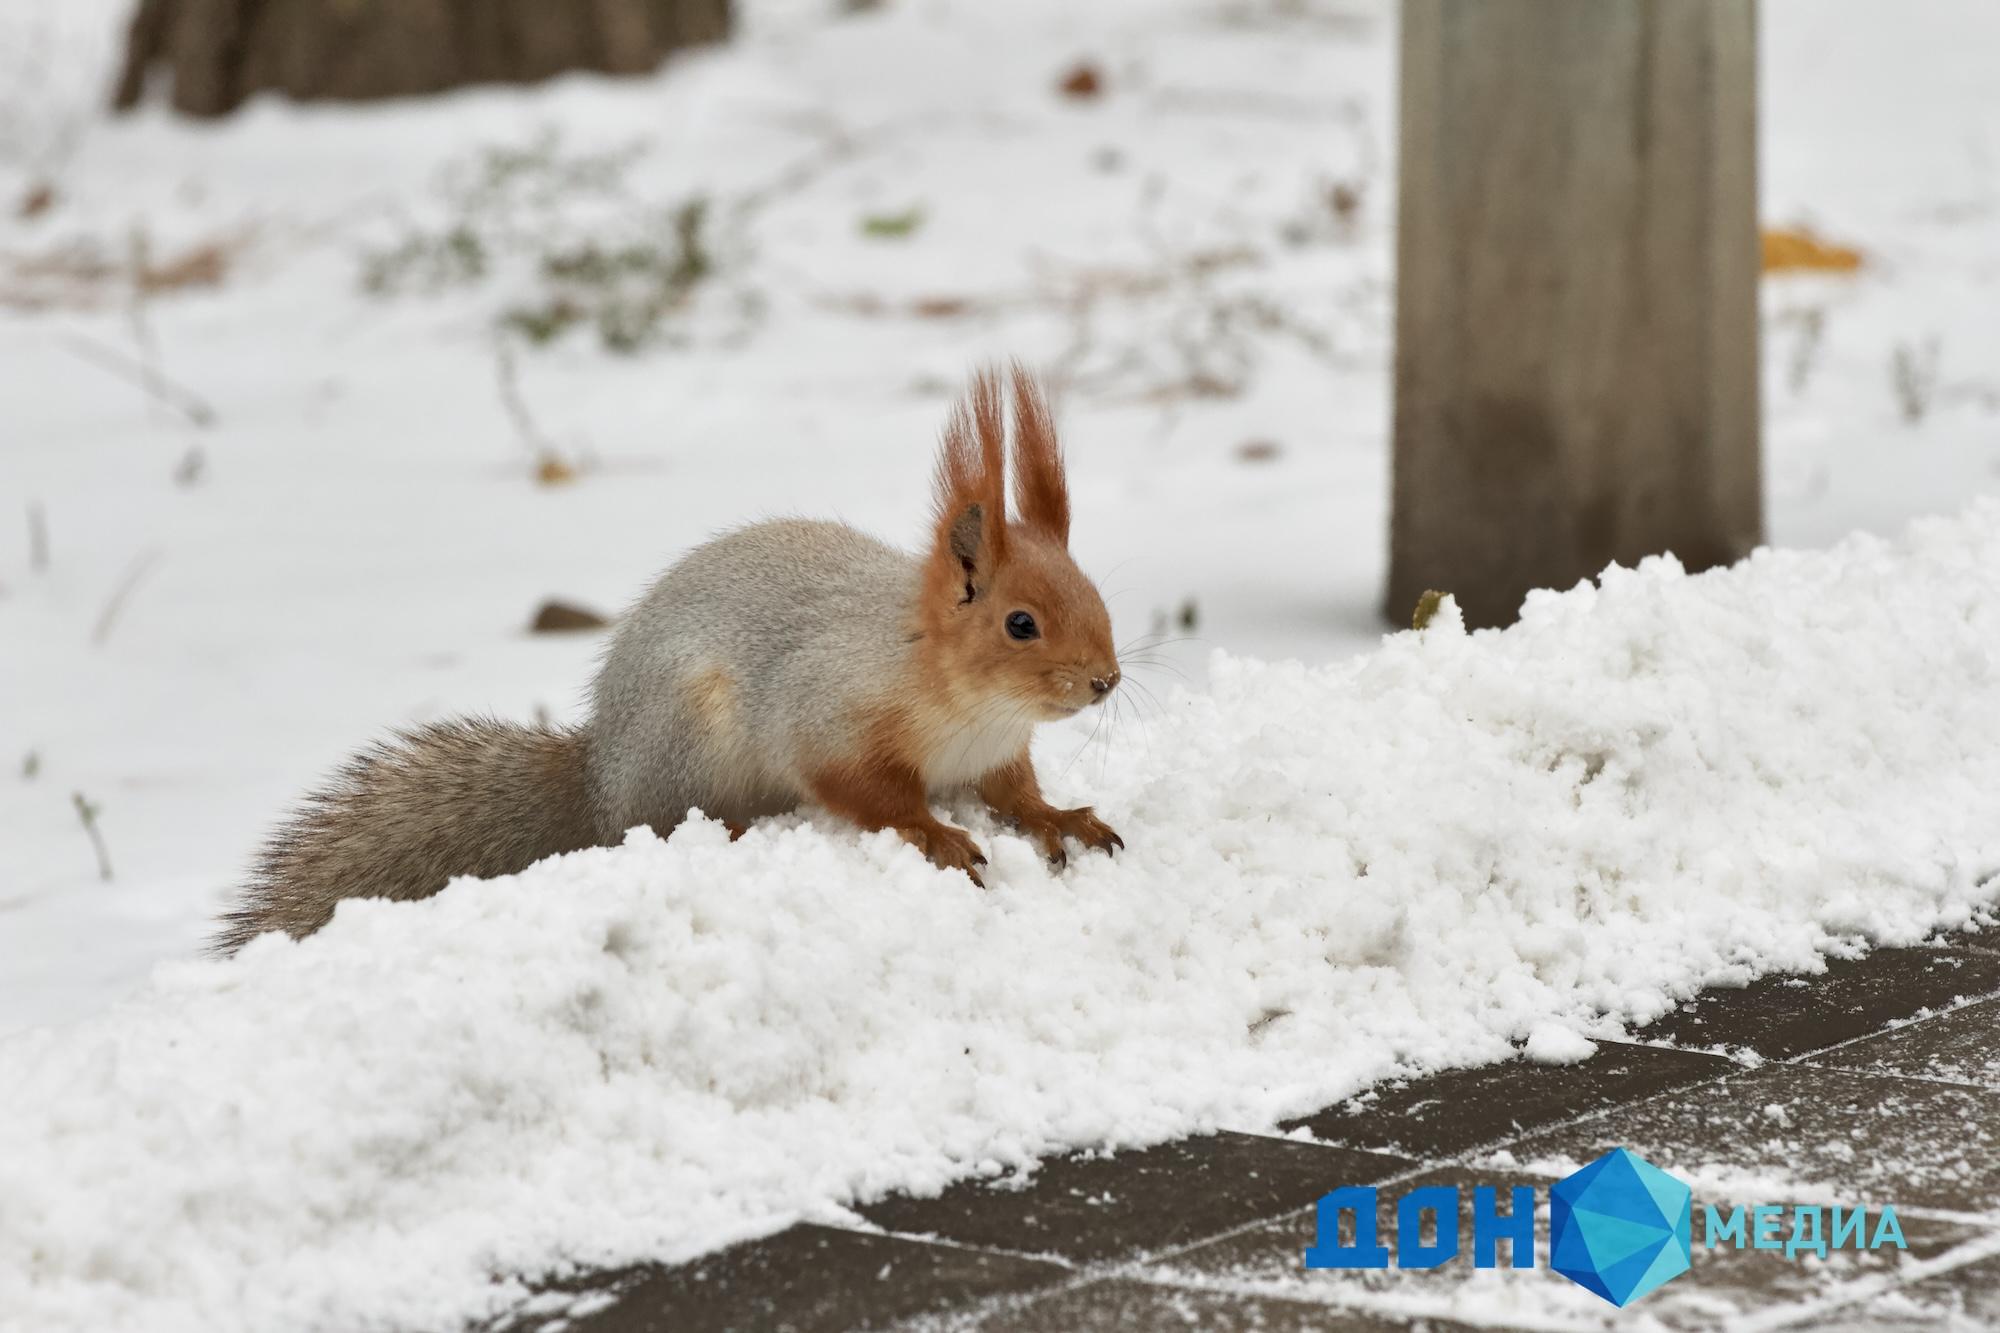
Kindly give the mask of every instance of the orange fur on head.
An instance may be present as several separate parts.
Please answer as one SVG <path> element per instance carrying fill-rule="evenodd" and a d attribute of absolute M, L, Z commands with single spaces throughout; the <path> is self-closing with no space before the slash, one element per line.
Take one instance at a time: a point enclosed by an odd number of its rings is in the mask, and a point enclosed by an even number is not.
<path fill-rule="evenodd" d="M 917 622 L 923 679 L 937 687 L 938 712 L 933 729 L 969 744 L 968 701 L 977 701 L 981 717 L 1000 716 L 987 740 L 997 745 L 1008 726 L 1067 715 L 1102 697 L 1120 678 L 1108 617 L 1096 587 L 1077 567 L 1066 549 L 1070 516 L 1062 453 L 1046 401 L 1031 377 L 1017 365 L 1012 372 L 1014 519 L 1005 512 L 1006 416 L 998 374 L 980 372 L 946 427 L 938 460 L 935 527 Z"/>

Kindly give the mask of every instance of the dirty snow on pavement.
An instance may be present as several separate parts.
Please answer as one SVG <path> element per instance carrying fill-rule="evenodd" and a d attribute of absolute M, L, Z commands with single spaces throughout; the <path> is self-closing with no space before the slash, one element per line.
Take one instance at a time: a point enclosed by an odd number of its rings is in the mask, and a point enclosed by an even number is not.
<path fill-rule="evenodd" d="M 442 1326 L 523 1294 L 514 1274 L 698 1252 L 883 1193 L 1018 1167 L 1063 1146 L 1137 1144 L 1224 1125 L 1261 1130 L 1395 1073 L 1498 1058 L 1522 1040 L 1559 1059 L 1578 1035 L 1615 1036 L 1701 986 L 1985 919 L 2000 888 L 2000 504 L 1984 500 L 1957 519 L 1920 521 L 1899 544 L 1858 536 L 1827 552 L 1763 552 L 1734 569 L 1689 578 L 1663 558 L 1565 593 L 1534 594 L 1517 627 L 1466 635 L 1454 610 L 1342 666 L 1216 659 L 1208 691 L 1173 693 L 1143 745 L 1065 767 L 1080 727 L 1045 738 L 1058 798 L 1092 798 L 1123 830 L 1130 851 L 1051 872 L 1030 844 L 960 810 L 991 852 L 985 892 L 895 840 L 802 816 L 763 823 L 736 844 L 709 821 L 551 860 L 505 880 L 460 882 L 424 903 L 348 902 L 316 937 L 263 936 L 232 961 L 173 964 L 109 1014 L 1 1044 L 0 1306 L 34 1329 Z"/>

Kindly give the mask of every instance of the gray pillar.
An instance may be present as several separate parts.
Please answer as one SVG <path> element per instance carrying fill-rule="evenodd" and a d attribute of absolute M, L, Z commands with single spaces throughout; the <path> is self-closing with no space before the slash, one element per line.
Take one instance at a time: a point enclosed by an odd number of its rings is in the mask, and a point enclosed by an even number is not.
<path fill-rule="evenodd" d="M 1762 539 L 1759 442 L 1754 0 L 1408 0 L 1403 4 L 1400 173 L 1392 533 L 1386 613 L 1404 622 L 1424 589 L 1455 592 L 1471 624 L 1507 624 L 1531 587 L 1566 587 L 1606 565 L 1671 550 L 1693 569 L 1735 560 Z"/>

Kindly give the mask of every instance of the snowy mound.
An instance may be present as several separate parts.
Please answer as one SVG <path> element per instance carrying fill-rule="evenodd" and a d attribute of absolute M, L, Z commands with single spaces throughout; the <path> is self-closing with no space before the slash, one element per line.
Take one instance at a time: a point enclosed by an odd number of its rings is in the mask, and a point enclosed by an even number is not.
<path fill-rule="evenodd" d="M 1342 668 L 1223 661 L 1211 696 L 1181 695 L 1084 783 L 1081 763 L 1051 782 L 1059 798 L 1094 800 L 1131 849 L 1052 874 L 1026 843 L 969 817 L 993 859 L 984 893 L 900 845 L 819 820 L 776 821 L 735 844 L 709 823 L 547 862 L 508 880 L 461 883 L 425 904 L 352 903 L 315 939 L 262 939 L 233 961 L 164 968 L 141 997 L 82 1027 L 0 1045 L 0 1308 L 27 1328 L 261 1329 L 386 1318 L 440 1326 L 520 1293 L 493 1275 L 699 1251 L 894 1188 L 925 1189 L 1070 1145 L 1141 1142 L 1220 1125 L 1262 1129 L 1395 1072 L 1499 1057 L 1518 1041 L 1551 1059 L 1574 1056 L 1579 1033 L 1613 1035 L 1699 986 L 1965 922 L 1992 901 L 2000 861 L 2000 505 L 1920 525 L 1899 545 L 1857 538 L 1828 553 L 1763 552 L 1731 571 L 1688 578 L 1669 560 L 1531 601 L 1518 627 L 1467 636 L 1451 613 Z M 1082 736 L 1048 737 L 1052 776 Z"/>

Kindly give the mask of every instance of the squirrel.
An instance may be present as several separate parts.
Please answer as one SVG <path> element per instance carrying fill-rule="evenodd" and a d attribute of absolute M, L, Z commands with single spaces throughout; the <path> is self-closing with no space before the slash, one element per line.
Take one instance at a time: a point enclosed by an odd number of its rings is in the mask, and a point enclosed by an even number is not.
<path fill-rule="evenodd" d="M 1034 726 L 1102 704 L 1122 679 L 1106 608 L 1067 550 L 1071 514 L 1062 452 L 1045 396 L 1018 365 L 1012 372 L 1014 515 L 1006 512 L 1006 395 L 995 371 L 981 371 L 947 420 L 936 463 L 930 547 L 914 556 L 838 522 L 781 518 L 738 529 L 699 546 L 660 576 L 620 624 L 594 682 L 588 719 L 575 729 L 461 718 L 406 731 L 354 758 L 267 841 L 239 903 L 224 915 L 214 949 L 226 955 L 267 930 L 302 937 L 321 927 L 344 897 L 425 898 L 455 877 L 507 875 L 551 855 L 614 842 L 639 823 L 665 834 L 697 807 L 741 837 L 749 821 L 811 802 L 868 830 L 892 829 L 936 864 L 981 882 L 982 850 L 965 831 L 935 818 L 928 798 L 970 790 L 1063 867 L 1065 838 L 1108 853 L 1125 844 L 1089 807 L 1058 809 L 1043 799 L 1028 746 Z"/>

